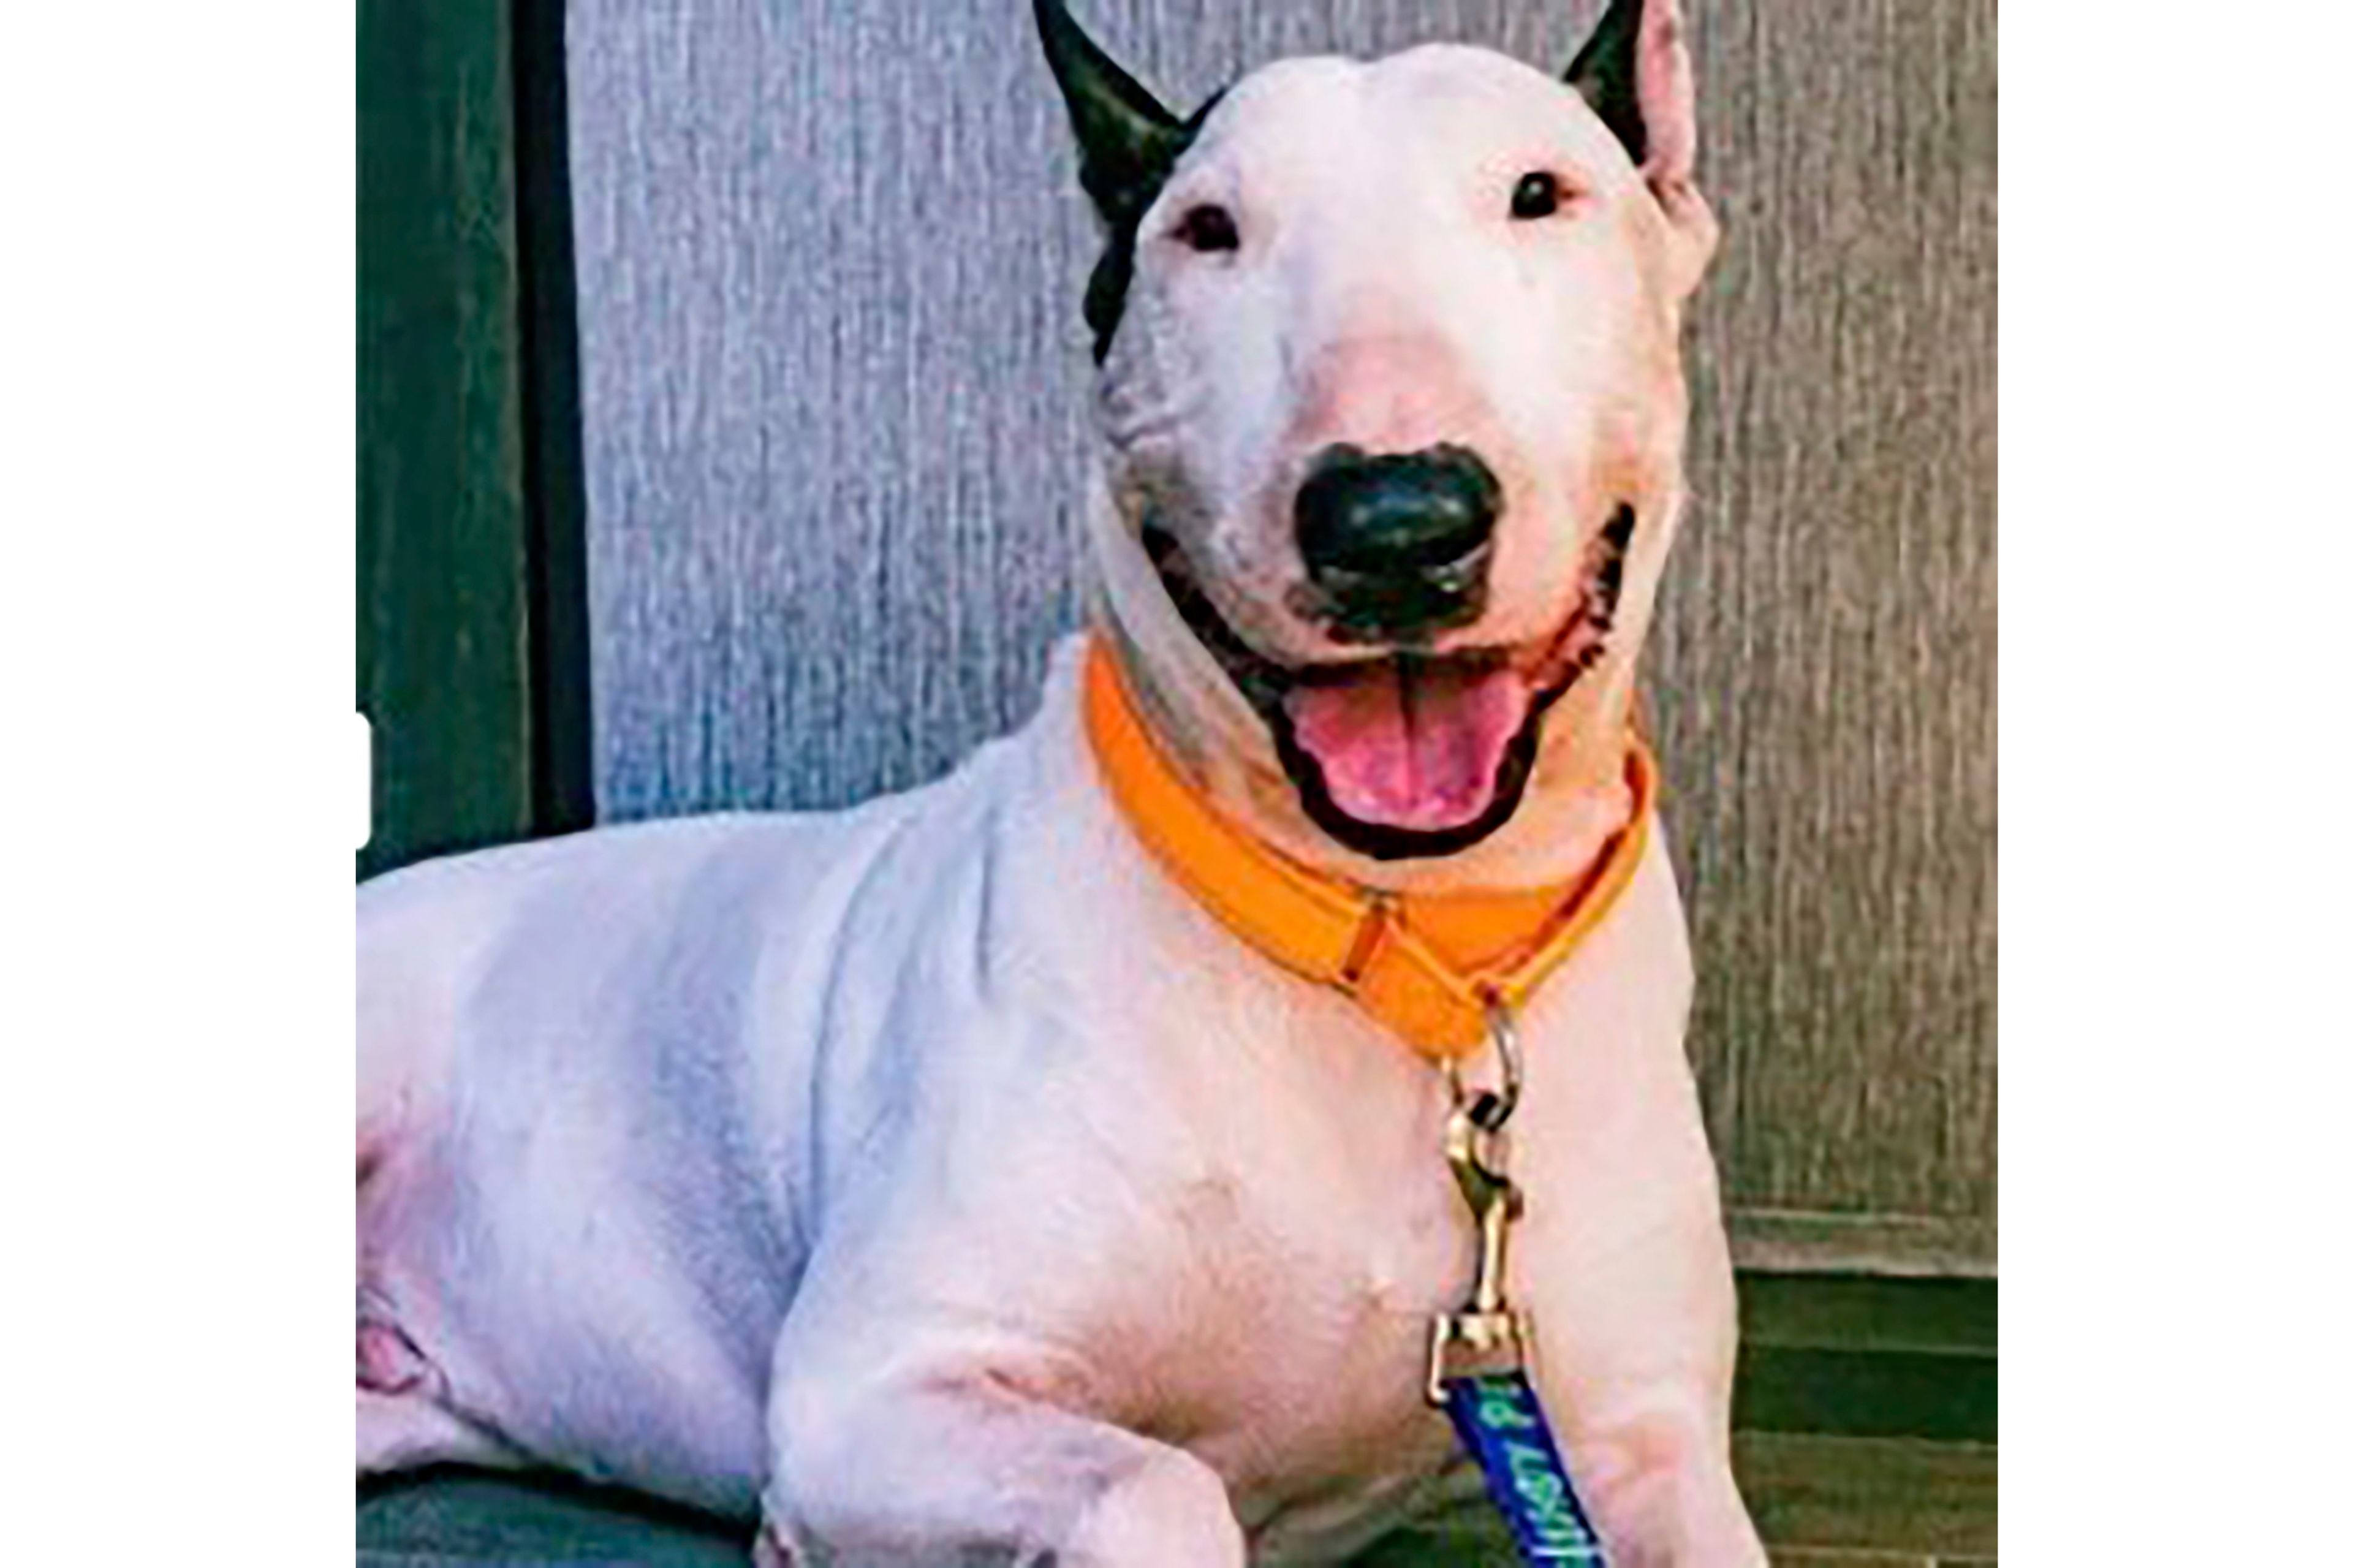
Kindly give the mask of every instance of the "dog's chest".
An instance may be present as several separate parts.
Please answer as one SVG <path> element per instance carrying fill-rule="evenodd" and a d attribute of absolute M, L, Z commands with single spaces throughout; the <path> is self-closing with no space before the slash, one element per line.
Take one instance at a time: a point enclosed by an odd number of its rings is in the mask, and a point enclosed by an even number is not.
<path fill-rule="evenodd" d="M 1355 1542 L 1378 1531 L 1405 1513 L 1454 1452 L 1451 1434 L 1421 1398 L 1430 1323 L 1450 1295 L 1453 1248 L 1449 1246 L 1372 1258 L 1304 1258 L 1270 1279 L 1240 1328 L 1234 1364 L 1241 1375 L 1212 1395 L 1224 1415 L 1189 1446 L 1227 1477 L 1240 1517 L 1262 1559 L 1319 1558 L 1327 1542 Z"/>
<path fill-rule="evenodd" d="M 1473 1240 L 1461 1200 L 1440 1154 L 1437 1117 L 1392 1105 L 1389 1135 L 1280 1148 L 1271 1142 L 1226 1169 L 1183 1185 L 1169 1204 L 1177 1245 L 1159 1252 L 1160 1306 L 1151 1313 L 1154 1352 L 1144 1359 L 1137 1426 L 1193 1450 L 1222 1474 L 1262 1560 L 1310 1560 L 1375 1532 L 1406 1510 L 1454 1452 L 1450 1430 L 1421 1399 L 1430 1320 L 1466 1290 Z"/>

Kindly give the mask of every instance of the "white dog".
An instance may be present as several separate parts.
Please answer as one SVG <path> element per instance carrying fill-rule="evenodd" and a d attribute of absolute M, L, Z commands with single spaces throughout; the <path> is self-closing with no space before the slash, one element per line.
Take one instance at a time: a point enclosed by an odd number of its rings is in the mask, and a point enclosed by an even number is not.
<path fill-rule="evenodd" d="M 1042 0 L 1038 16 L 1111 242 L 1089 292 L 1107 453 L 1091 518 L 1100 584 L 1092 631 L 1061 651 L 1037 719 L 934 785 L 836 816 L 723 816 L 602 831 L 415 867 L 361 891 L 358 1462 L 364 1472 L 441 1459 L 549 1463 L 764 1521 L 762 1555 L 802 1563 L 1219 1565 L 1344 1558 L 1462 1479 L 1449 1426 L 1423 1399 L 1432 1318 L 1460 1305 L 1474 1270 L 1473 1226 L 1441 1152 L 1454 1100 L 1440 1060 L 1492 1082 L 1482 1010 L 1515 1008 L 1527 1074 L 1510 1159 L 1526 1200 L 1504 1283 L 1538 1325 L 1537 1384 L 1613 1563 L 1761 1563 L 1727 1460 L 1734 1300 L 1714 1173 L 1682 1042 L 1691 981 L 1683 916 L 1631 722 L 1635 662 L 1682 500 L 1680 313 L 1715 243 L 1694 187 L 1691 72 L 1673 0 L 1617 0 L 1567 82 L 1472 47 L 1274 63 L 1179 121 Z"/>

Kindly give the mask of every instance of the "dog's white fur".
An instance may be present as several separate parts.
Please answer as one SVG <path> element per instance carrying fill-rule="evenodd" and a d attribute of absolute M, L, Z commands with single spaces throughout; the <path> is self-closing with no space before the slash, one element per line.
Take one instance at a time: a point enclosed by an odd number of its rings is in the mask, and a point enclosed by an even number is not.
<path fill-rule="evenodd" d="M 1073 1568 L 1333 1560 L 1386 1531 L 1443 1489 L 1451 1435 L 1419 1398 L 1427 1323 L 1466 1287 L 1469 1227 L 1438 1150 L 1448 1098 L 1430 1067 L 1345 999 L 1294 980 L 1239 943 L 1152 864 L 1106 796 L 1079 723 L 1076 650 L 1062 649 L 1037 719 L 936 784 L 834 816 L 728 816 L 615 829 L 425 865 L 361 892 L 360 1467 L 537 1459 L 766 1520 L 764 1552 L 806 1563 L 960 1563 L 975 1550 Z M 1689 179 L 1688 65 L 1667 26 L 1645 54 L 1645 100 L 1667 108 L 1641 172 L 1573 93 L 1481 50 L 1428 47 L 1377 63 L 1287 61 L 1250 77 L 1214 112 L 1140 231 L 1135 287 L 1103 381 L 1111 457 L 1093 507 L 1101 619 L 1169 742 L 1227 808 L 1302 857 L 1386 886 L 1534 884 L 1573 872 L 1625 818 L 1612 742 L 1680 492 L 1679 311 L 1714 239 Z M 1301 816 L 1261 726 L 1171 608 L 1135 539 L 1136 474 L 1155 465 L 1206 498 L 1184 541 L 1227 616 L 1280 658 L 1329 655 L 1286 612 L 1285 500 L 1303 455 L 1336 439 L 1390 448 L 1444 439 L 1495 453 L 1508 496 L 1491 606 L 1464 641 L 1540 637 L 1564 615 L 1577 559 L 1614 498 L 1644 510 L 1612 654 L 1559 705 L 1521 812 L 1486 843 L 1440 862 L 1373 863 L 1337 848 Z M 1672 871 L 1656 836 L 1629 894 L 1531 1006 L 1514 1170 L 1530 1193 L 1510 1285 L 1540 1324 L 1539 1385 L 1618 1563 L 1760 1563 L 1727 1464 L 1733 1304 L 1714 1175 L 1682 1042 L 1691 972 Z M 1212 261 L 1162 243 L 1169 215 L 1203 199 L 1227 204 L 1260 245 Z M 1579 204 L 1541 235 L 1501 220 L 1513 179 L 1531 166 L 1557 170 Z"/>

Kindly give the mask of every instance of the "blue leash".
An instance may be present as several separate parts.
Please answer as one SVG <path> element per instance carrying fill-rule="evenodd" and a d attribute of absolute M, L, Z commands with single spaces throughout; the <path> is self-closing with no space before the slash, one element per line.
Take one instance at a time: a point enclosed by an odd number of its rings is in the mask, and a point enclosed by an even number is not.
<path fill-rule="evenodd" d="M 1491 1499 L 1505 1519 L 1523 1560 L 1530 1564 L 1561 1563 L 1603 1564 L 1606 1559 L 1525 1372 L 1517 1370 L 1452 1377 L 1445 1381 L 1446 1410 L 1464 1447 L 1482 1470 Z"/>

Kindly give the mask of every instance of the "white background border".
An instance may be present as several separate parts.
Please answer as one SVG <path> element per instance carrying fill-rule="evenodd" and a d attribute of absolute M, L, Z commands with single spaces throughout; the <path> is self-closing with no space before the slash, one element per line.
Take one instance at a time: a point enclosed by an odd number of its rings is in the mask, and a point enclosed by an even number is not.
<path fill-rule="evenodd" d="M 2353 397 L 2348 397 L 2347 155 L 2353 13 L 2341 6 L 2018 5 L 2002 37 L 2001 526 L 2002 1555 L 2006 1564 L 2344 1561 L 2349 1384 L 2353 1024 L 2347 715 L 2353 710 Z"/>
<path fill-rule="evenodd" d="M 320 1565 L 351 1561 L 349 1312 L 354 494 L 354 18 L 350 5 L 9 5 L 0 16 L 0 1278 L 8 1559 L 24 1563 L 161 1560 Z"/>
<path fill-rule="evenodd" d="M 346 1373 L 353 553 L 353 17 L 344 5 L 12 7 L 0 26 L 0 705 L 1 765 L 0 1206 L 13 1555 L 329 1563 L 351 1552 Z M 2018 6 L 2003 43 L 2003 574 L 2004 1560 L 2010 1563 L 2327 1561 L 2342 1554 L 2353 1185 L 2347 714 L 2353 711 L 2353 395 L 2347 392 L 2353 14 L 2340 7 Z"/>

